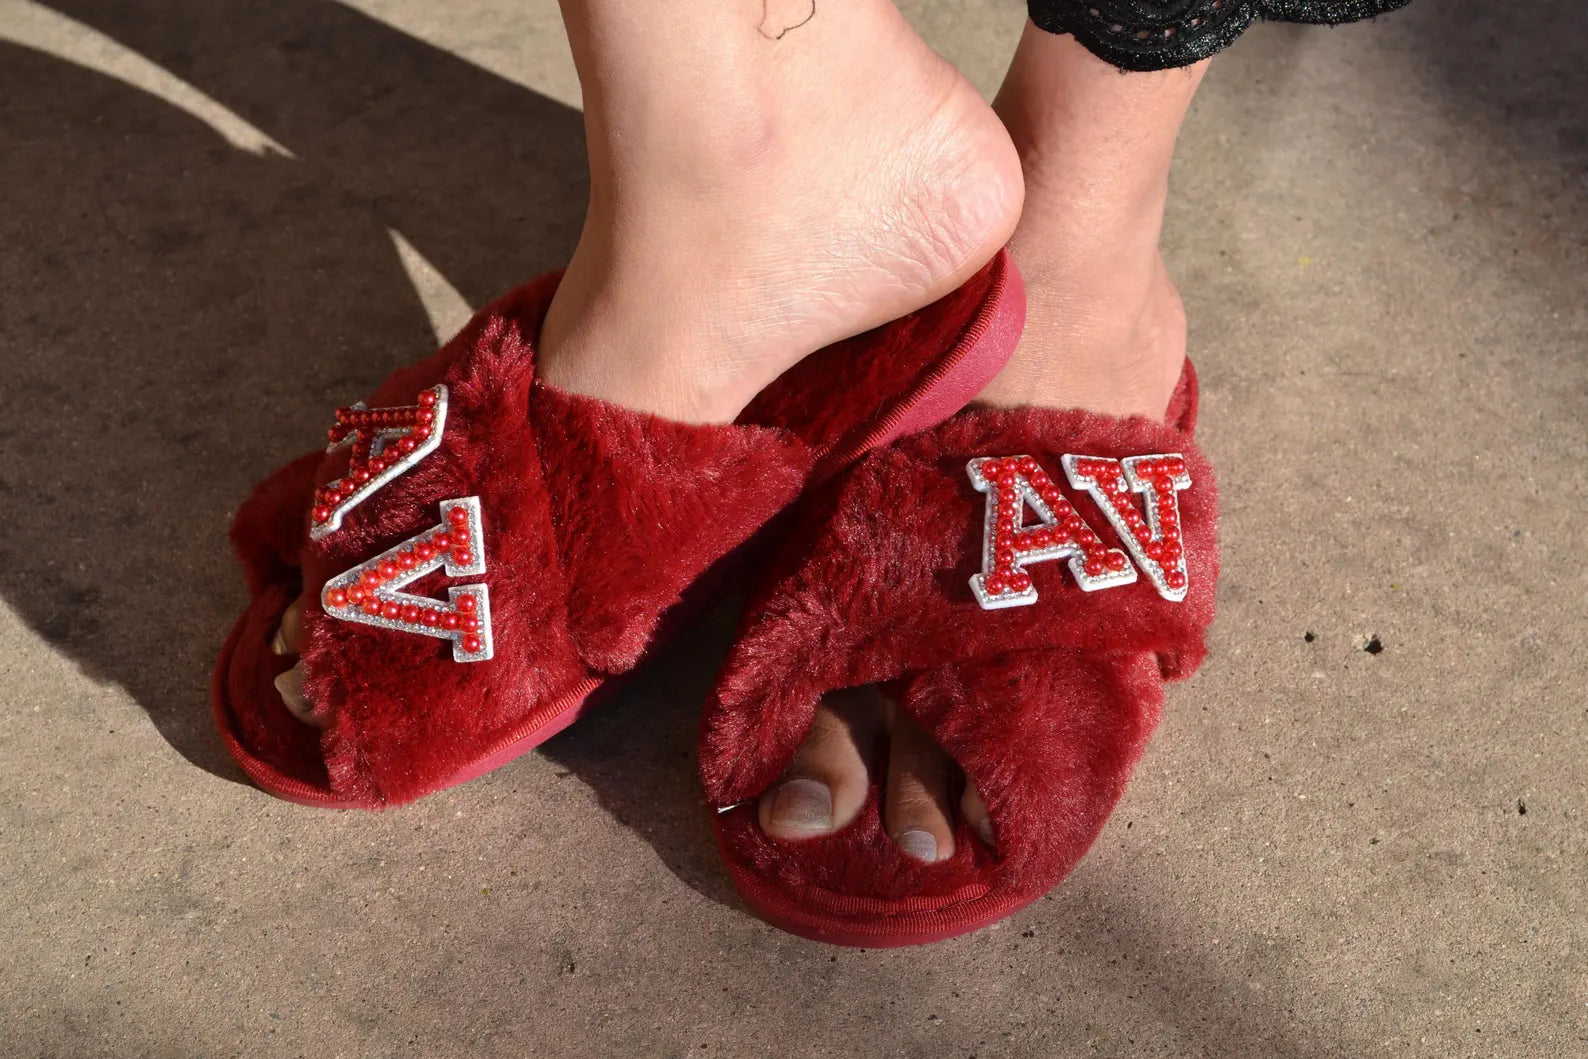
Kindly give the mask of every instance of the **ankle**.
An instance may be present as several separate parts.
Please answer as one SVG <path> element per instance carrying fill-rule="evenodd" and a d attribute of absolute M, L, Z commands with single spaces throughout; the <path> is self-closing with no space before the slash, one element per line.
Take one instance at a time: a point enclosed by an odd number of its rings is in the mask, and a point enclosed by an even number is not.
<path fill-rule="evenodd" d="M 1020 163 L 1001 124 L 973 88 L 915 35 L 887 0 L 823 6 L 810 22 L 772 41 L 758 27 L 787 4 L 755 2 L 755 18 L 715 39 L 693 27 L 694 45 L 682 52 L 667 46 L 675 27 L 659 14 L 661 38 L 576 44 L 590 137 L 591 197 L 584 230 L 541 332 L 541 374 L 552 384 L 644 411 L 691 421 L 729 421 L 766 385 L 808 353 L 923 307 L 960 285 L 1005 244 L 1020 215 Z M 744 13 L 736 0 L 678 14 L 687 21 Z"/>
<path fill-rule="evenodd" d="M 554 386 L 684 422 L 729 422 L 749 402 L 758 387 L 732 358 L 739 341 L 721 332 L 731 324 L 700 297 L 701 292 L 721 292 L 724 284 L 679 264 L 670 267 L 675 279 L 685 272 L 686 282 L 657 282 L 658 269 L 667 269 L 668 254 L 645 259 L 634 253 L 607 253 L 591 248 L 587 239 L 577 248 L 545 318 L 540 337 L 539 374 Z M 689 263 L 699 256 L 684 248 L 672 261 Z"/>
<path fill-rule="evenodd" d="M 753 184 L 758 173 L 781 174 L 824 137 L 853 127 L 857 102 L 853 93 L 826 90 L 853 79 L 863 78 L 910 28 L 887 0 L 860 0 L 826 8 L 807 21 L 794 17 L 801 0 L 724 0 L 710 4 L 680 5 L 662 0 L 565 0 L 565 8 L 579 8 L 567 25 L 580 78 L 593 188 L 610 190 L 618 207 L 670 189 L 706 194 Z M 767 30 L 774 23 L 800 23 L 780 36 Z M 919 71 L 908 69 L 900 80 L 912 80 Z M 872 78 L 892 71 L 872 69 Z"/>
<path fill-rule="evenodd" d="M 1080 272 L 1065 265 L 1053 270 L 1037 267 L 1034 279 L 1028 275 L 1029 312 L 1026 329 L 1011 360 L 978 398 L 984 404 L 1005 407 L 1081 408 L 1105 414 L 1162 419 L 1181 372 L 1187 349 L 1187 325 L 1181 299 L 1155 251 L 1145 280 L 1138 276 L 1136 267 Z"/>
<path fill-rule="evenodd" d="M 1072 39 L 1042 32 L 1029 24 L 994 105 L 1019 151 L 1026 184 L 1025 210 L 1009 247 L 1026 280 L 1029 306 L 1025 333 L 1009 365 L 980 396 L 986 404 L 1084 408 L 1110 414 L 1162 417 L 1181 371 L 1186 350 L 1186 324 L 1180 299 L 1162 264 L 1159 241 L 1175 139 L 1206 65 L 1149 74 L 1124 74 L 1091 55 Z"/>

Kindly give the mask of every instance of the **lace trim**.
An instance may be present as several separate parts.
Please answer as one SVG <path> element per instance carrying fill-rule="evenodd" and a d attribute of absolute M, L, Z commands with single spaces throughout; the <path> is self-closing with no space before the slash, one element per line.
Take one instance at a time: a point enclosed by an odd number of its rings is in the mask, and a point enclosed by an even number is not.
<path fill-rule="evenodd" d="M 1100 58 L 1126 70 L 1145 71 L 1189 65 L 1227 47 L 1258 17 L 1275 20 L 1323 24 L 1337 24 L 1377 16 L 1405 5 L 1410 0 L 1028 0 L 1030 16 L 1036 26 L 1050 32 L 1070 34 Z"/>

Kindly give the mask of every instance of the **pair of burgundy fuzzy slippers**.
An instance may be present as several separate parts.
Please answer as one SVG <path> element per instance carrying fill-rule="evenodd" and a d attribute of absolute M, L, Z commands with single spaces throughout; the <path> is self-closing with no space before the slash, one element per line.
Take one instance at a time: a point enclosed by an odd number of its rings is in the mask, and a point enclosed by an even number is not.
<path fill-rule="evenodd" d="M 756 558 L 760 580 L 703 720 L 699 764 L 726 865 L 748 903 L 769 922 L 812 939 L 867 946 L 914 944 L 959 934 L 1008 915 L 1059 882 L 1096 838 L 1160 714 L 1164 680 L 1188 676 L 1202 659 L 1217 567 L 1213 476 L 1193 442 L 1196 382 L 1188 363 L 1165 424 L 1072 411 L 964 408 L 1010 356 L 1024 322 L 1024 288 L 1004 253 L 956 292 L 917 313 L 809 356 L 763 392 L 731 426 L 678 424 L 558 390 L 536 379 L 535 342 L 558 277 L 542 277 L 487 307 L 431 359 L 393 373 L 365 402 L 337 411 L 328 448 L 296 459 L 257 486 L 231 531 L 252 598 L 217 660 L 213 712 L 230 752 L 256 784 L 280 797 L 315 806 L 377 808 L 405 803 L 501 766 L 572 723 L 601 686 L 633 669 L 729 559 Z M 955 758 L 989 807 L 994 846 L 960 823 L 952 859 L 929 865 L 910 858 L 886 836 L 876 787 L 858 820 L 834 835 L 794 844 L 762 833 L 754 802 L 786 769 L 826 692 L 878 683 Z M 292 663 L 270 648 L 284 609 L 309 587 L 302 640 L 306 695 L 329 717 L 324 730 L 304 724 L 285 707 L 273 679 Z"/>

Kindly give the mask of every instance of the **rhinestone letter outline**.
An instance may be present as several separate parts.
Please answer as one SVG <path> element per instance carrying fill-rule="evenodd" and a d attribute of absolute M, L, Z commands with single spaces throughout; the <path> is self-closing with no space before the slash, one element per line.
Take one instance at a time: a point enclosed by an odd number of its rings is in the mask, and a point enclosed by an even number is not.
<path fill-rule="evenodd" d="M 310 538 L 319 540 L 339 529 L 346 514 L 391 481 L 404 474 L 439 446 L 447 416 L 448 389 L 441 383 L 421 392 L 415 405 L 370 409 L 362 402 L 336 410 L 336 424 L 328 430 L 327 454 L 349 443 L 352 447 L 347 475 L 329 483 L 317 492 L 311 514 Z"/>
<path fill-rule="evenodd" d="M 970 579 L 970 589 L 983 609 L 997 609 L 1035 604 L 1038 596 L 1024 565 L 1065 557 L 1078 585 L 1087 592 L 1134 582 L 1138 576 L 1123 551 L 1107 547 L 1032 456 L 1018 456 L 973 459 L 966 467 L 973 487 L 986 494 L 983 545 L 983 570 Z M 1031 529 L 1024 525 L 1024 508 L 1028 505 L 1037 514 L 1041 526 Z"/>
<path fill-rule="evenodd" d="M 327 581 L 321 592 L 322 607 L 329 616 L 398 631 L 451 640 L 454 662 L 489 661 L 494 651 L 488 586 L 483 583 L 449 586 L 447 607 L 433 598 L 400 592 L 409 583 L 442 567 L 448 577 L 477 576 L 486 572 L 480 499 L 472 496 L 440 502 L 442 522 Z"/>
<path fill-rule="evenodd" d="M 1192 485 L 1182 454 L 1172 453 L 1128 457 L 1122 460 L 1066 454 L 1060 460 L 1072 488 L 1088 491 L 1130 554 L 1106 546 L 1031 455 L 975 458 L 966 466 L 973 488 L 986 494 L 983 542 L 983 570 L 970 579 L 971 590 L 983 610 L 1032 605 L 1039 598 L 1025 565 L 1065 557 L 1078 586 L 1087 592 L 1134 583 L 1139 566 L 1160 596 L 1172 602 L 1184 601 L 1189 581 L 1179 520 L 1178 493 Z M 1027 505 L 1037 514 L 1040 526 L 1028 526 L 1023 522 Z M 1144 493 L 1145 518 L 1130 498 L 1130 493 Z"/>

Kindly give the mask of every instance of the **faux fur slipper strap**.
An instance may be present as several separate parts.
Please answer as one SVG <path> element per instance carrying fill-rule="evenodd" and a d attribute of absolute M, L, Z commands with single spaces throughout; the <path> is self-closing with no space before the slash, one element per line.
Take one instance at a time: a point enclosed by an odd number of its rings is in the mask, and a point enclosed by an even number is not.
<path fill-rule="evenodd" d="M 374 807 L 405 802 L 494 768 L 570 724 L 609 677 L 629 671 L 690 594 L 811 483 L 902 435 L 931 426 L 957 410 L 1002 367 L 1019 334 L 1024 290 L 1008 256 L 1000 254 L 957 291 L 903 319 L 819 351 L 768 387 L 733 425 L 677 423 L 558 390 L 536 380 L 534 343 L 559 277 L 547 274 L 484 309 L 432 358 L 393 373 L 365 402 L 337 411 L 326 450 L 298 459 L 266 479 L 237 515 L 232 534 L 253 597 L 223 648 L 211 692 L 215 718 L 229 749 L 252 779 L 277 795 L 316 805 Z M 306 600 L 302 646 L 305 696 L 329 722 L 323 733 L 288 712 L 273 681 L 295 661 L 269 648 L 283 612 L 301 592 Z"/>
<path fill-rule="evenodd" d="M 1156 655 L 1166 677 L 1188 672 L 1204 656 L 1203 632 L 1212 619 L 1216 569 L 1216 496 L 1212 470 L 1186 431 L 1140 418 L 1119 419 L 1078 411 L 971 409 L 930 431 L 880 450 L 816 494 L 807 494 L 798 522 L 751 609 L 707 714 L 702 763 L 711 799 L 725 805 L 763 790 L 793 753 L 823 693 L 1034 651 Z M 752 758 L 740 753 L 751 730 L 761 751 Z"/>
<path fill-rule="evenodd" d="M 631 668 L 666 612 L 703 570 L 741 543 L 796 497 L 818 455 L 815 449 L 785 430 L 745 425 L 702 426 L 667 421 L 547 387 L 534 378 L 533 334 L 556 282 L 551 277 L 519 289 L 482 312 L 432 359 L 394 373 L 362 404 L 338 411 L 327 452 L 301 459 L 266 480 L 240 512 L 232 533 L 253 589 L 300 576 L 308 595 L 302 646 L 307 697 L 330 712 L 332 723 L 314 747 L 311 732 L 281 710 L 243 709 L 261 678 L 250 665 L 231 671 L 233 718 L 242 742 L 279 761 L 296 759 L 311 786 L 325 782 L 338 798 L 360 805 L 408 800 L 465 769 L 547 704 L 575 696 L 597 677 Z M 322 754 L 325 780 L 313 777 Z"/>

